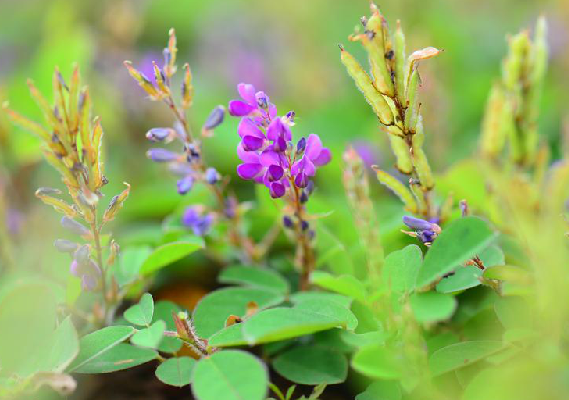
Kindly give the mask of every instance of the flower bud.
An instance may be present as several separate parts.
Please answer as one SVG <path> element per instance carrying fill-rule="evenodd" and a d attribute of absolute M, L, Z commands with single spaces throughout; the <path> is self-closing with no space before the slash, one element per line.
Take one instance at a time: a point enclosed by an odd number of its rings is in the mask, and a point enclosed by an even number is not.
<path fill-rule="evenodd" d="M 159 141 L 164 141 L 168 142 L 171 141 L 175 134 L 175 131 L 171 128 L 154 128 L 150 130 L 146 133 L 146 138 L 152 141 L 158 142 Z"/>
<path fill-rule="evenodd" d="M 212 130 L 218 126 L 223 122 L 225 113 L 225 109 L 223 106 L 219 105 L 220 106 L 215 107 L 210 114 L 206 120 L 204 124 L 203 129 L 204 131 L 208 131 Z"/>
<path fill-rule="evenodd" d="M 219 175 L 215 168 L 211 167 L 207 169 L 205 173 L 205 180 L 208 184 L 212 184 L 212 185 L 218 182 L 219 178 Z"/>
<path fill-rule="evenodd" d="M 84 226 L 80 223 L 66 216 L 65 216 L 60 220 L 61 224 L 64 228 L 77 235 L 84 237 L 89 237 L 91 236 L 91 232 Z"/>
<path fill-rule="evenodd" d="M 283 225 L 287 228 L 293 228 L 294 224 L 294 223 L 291 217 L 286 215 L 283 218 Z"/>
<path fill-rule="evenodd" d="M 177 181 L 177 189 L 178 193 L 183 195 L 184 194 L 188 193 L 192 188 L 194 183 L 194 179 L 192 175 L 187 175 L 181 179 Z"/>
<path fill-rule="evenodd" d="M 306 147 L 306 139 L 307 138 L 303 137 L 298 141 L 297 146 L 297 152 L 300 153 L 304 151 Z"/>
<path fill-rule="evenodd" d="M 76 243 L 68 240 L 62 239 L 57 239 L 54 243 L 54 245 L 58 251 L 62 252 L 71 253 L 75 252 L 77 249 L 79 245 Z"/>
<path fill-rule="evenodd" d="M 176 161 L 180 156 L 177 154 L 168 150 L 161 148 L 154 148 L 147 151 L 147 157 L 156 162 L 165 162 Z"/>

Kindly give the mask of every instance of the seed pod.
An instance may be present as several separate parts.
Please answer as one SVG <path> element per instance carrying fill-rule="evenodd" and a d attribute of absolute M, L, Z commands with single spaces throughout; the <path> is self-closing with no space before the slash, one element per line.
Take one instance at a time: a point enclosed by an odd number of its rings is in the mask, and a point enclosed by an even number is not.
<path fill-rule="evenodd" d="M 415 169 L 420 181 L 420 184 L 423 190 L 431 190 L 434 186 L 434 180 L 426 155 L 422 149 L 413 149 L 411 157 L 412 157 L 413 162 Z"/>
<path fill-rule="evenodd" d="M 406 100 L 407 108 L 405 112 L 405 130 L 411 133 L 415 131 L 419 113 L 420 104 L 418 100 L 418 88 L 420 84 L 420 77 L 417 68 L 414 68 L 412 72 L 408 83 L 406 95 Z"/>
<path fill-rule="evenodd" d="M 55 154 L 44 147 L 42 150 L 44 156 L 47 162 L 55 168 L 64 178 L 64 182 L 69 186 L 78 187 L 78 183 L 76 178 L 70 169 L 66 166 L 62 160 L 55 155 Z"/>
<path fill-rule="evenodd" d="M 69 98 L 68 102 L 69 106 L 69 110 L 70 130 L 77 135 L 79 123 L 79 115 L 78 111 L 79 105 L 78 97 L 79 93 L 79 69 L 76 63 L 73 69 L 73 71 L 69 91 Z"/>
<path fill-rule="evenodd" d="M 421 149 L 423 146 L 425 134 L 424 136 L 424 130 L 423 125 L 422 116 L 419 115 L 417 123 L 415 130 L 415 132 L 412 137 L 412 148 L 415 149 Z"/>
<path fill-rule="evenodd" d="M 510 38 L 509 49 L 509 53 L 503 64 L 503 80 L 507 89 L 517 92 L 520 90 L 519 84 L 527 53 L 530 47 L 530 41 L 527 32 L 522 32 Z"/>
<path fill-rule="evenodd" d="M 182 98 L 182 108 L 187 109 L 192 105 L 193 95 L 192 76 L 189 64 L 186 63 L 184 66 L 184 78 L 182 84 L 181 90 Z"/>
<path fill-rule="evenodd" d="M 372 167 L 376 173 L 378 180 L 400 198 L 405 205 L 406 210 L 412 213 L 416 213 L 418 211 L 416 202 L 411 192 L 398 180 L 389 174 L 383 171 L 376 166 L 372 166 Z"/>
<path fill-rule="evenodd" d="M 385 57 L 384 34 L 382 27 L 381 17 L 379 13 L 372 15 L 367 22 L 366 27 L 368 34 L 364 39 L 363 43 L 369 55 L 372 75 L 374 79 L 374 83 L 378 91 L 390 97 L 393 97 L 394 93 L 393 83 L 391 79 L 391 75 L 388 69 Z"/>
<path fill-rule="evenodd" d="M 91 232 L 85 226 L 69 217 L 65 216 L 61 218 L 61 225 L 72 233 L 87 239 L 91 237 Z"/>
<path fill-rule="evenodd" d="M 354 80 L 359 90 L 363 93 L 366 100 L 372 107 L 379 119 L 381 123 L 388 126 L 393 124 L 393 115 L 389 106 L 381 94 L 376 89 L 367 73 L 363 69 L 359 63 L 354 59 L 355 58 L 341 47 L 341 60 L 350 75 Z"/>
<path fill-rule="evenodd" d="M 42 126 L 31 120 L 8 108 L 8 102 L 4 102 L 2 105 L 3 111 L 7 114 L 9 118 L 14 124 L 18 125 L 24 129 L 36 135 L 40 138 L 45 141 L 51 141 L 51 134 L 46 131 Z"/>
<path fill-rule="evenodd" d="M 170 78 L 176 71 L 176 67 L 175 62 L 176 64 L 177 48 L 177 40 L 174 28 L 169 29 L 169 38 L 167 50 L 168 55 L 167 60 L 168 61 L 164 68 L 164 72 L 166 77 Z"/>
<path fill-rule="evenodd" d="M 399 20 L 398 19 L 394 37 L 394 52 L 395 58 L 394 62 L 395 66 L 394 73 L 395 71 L 395 83 L 397 91 L 397 94 L 400 104 L 405 105 L 406 82 L 405 67 L 406 58 L 405 45 L 405 37 Z"/>
<path fill-rule="evenodd" d="M 90 169 L 88 166 L 89 175 L 91 180 L 89 183 L 89 188 L 94 192 L 103 186 L 103 163 L 101 158 L 102 148 L 101 144 L 102 142 L 103 131 L 102 126 L 98 117 L 95 120 L 95 124 L 92 135 L 92 149 L 91 147 L 92 155 L 91 164 Z"/>
<path fill-rule="evenodd" d="M 118 212 L 122 207 L 125 201 L 129 194 L 130 190 L 130 186 L 127 182 L 123 182 L 127 187 L 120 194 L 113 197 L 108 207 L 105 211 L 103 217 L 103 222 L 106 223 L 113 220 Z"/>
<path fill-rule="evenodd" d="M 396 157 L 397 163 L 397 169 L 401 172 L 405 174 L 410 174 L 413 170 L 413 165 L 409 151 L 408 145 L 402 137 L 395 134 L 390 134 L 389 137 L 392 150 Z M 394 127 L 390 128 L 396 128 L 398 132 L 400 132 L 398 128 Z M 393 129 L 389 131 L 396 131 Z"/>
<path fill-rule="evenodd" d="M 165 77 L 160 69 L 153 60 L 153 67 L 155 79 L 162 96 L 165 97 L 169 95 L 170 94 L 170 90 L 165 80 Z"/>
<path fill-rule="evenodd" d="M 71 218 L 77 215 L 76 210 L 70 205 L 64 201 L 60 199 L 56 198 L 50 196 L 50 194 L 61 194 L 60 190 L 49 188 L 39 188 L 35 193 L 36 197 L 46 204 L 52 206 L 57 211 L 62 213 Z"/>
<path fill-rule="evenodd" d="M 58 251 L 63 252 L 69 253 L 73 253 L 78 249 L 79 245 L 76 243 L 68 240 L 62 239 L 59 239 L 55 240 L 54 245 Z"/>
<path fill-rule="evenodd" d="M 116 241 L 113 239 L 110 244 L 110 253 L 106 263 L 107 266 L 113 266 L 115 262 L 120 249 L 120 248 Z"/>
<path fill-rule="evenodd" d="M 489 158 L 496 159 L 500 155 L 503 150 L 508 132 L 507 126 L 510 124 L 511 116 L 509 104 L 506 104 L 506 99 L 504 91 L 500 84 L 495 83 L 492 87 L 487 103 L 482 126 L 482 134 L 481 141 L 482 153 Z"/>
<path fill-rule="evenodd" d="M 157 91 L 157 90 L 150 80 L 143 74 L 139 71 L 135 69 L 130 61 L 124 61 L 123 65 L 124 64 L 127 69 L 129 73 L 148 94 L 152 100 L 158 100 L 164 97 Z"/>
<path fill-rule="evenodd" d="M 57 131 L 61 131 L 61 124 L 55 115 L 49 104 L 36 87 L 31 79 L 28 79 L 27 83 L 32 96 L 43 113 L 44 117 L 46 121 L 53 129 Z"/>
<path fill-rule="evenodd" d="M 418 181 L 412 178 L 409 181 L 409 186 L 410 190 L 414 197 L 417 203 L 417 210 L 414 214 L 428 215 L 428 209 L 427 202 L 425 197 L 426 193 L 422 189 Z"/>

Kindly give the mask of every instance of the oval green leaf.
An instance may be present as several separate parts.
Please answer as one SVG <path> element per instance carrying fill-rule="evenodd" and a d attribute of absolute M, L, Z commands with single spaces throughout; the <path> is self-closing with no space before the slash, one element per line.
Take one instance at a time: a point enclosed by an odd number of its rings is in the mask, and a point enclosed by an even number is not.
<path fill-rule="evenodd" d="M 498 351 L 503 348 L 503 343 L 499 341 L 471 341 L 469 342 L 462 342 L 450 345 L 434 352 L 429 359 L 429 365 L 433 376 L 440 375 L 453 370 L 469 365 L 486 357 Z"/>
<path fill-rule="evenodd" d="M 348 370 L 348 363 L 345 356 L 337 351 L 324 347 L 309 345 L 298 346 L 279 355 L 272 363 L 275 370 L 281 375 L 287 379 L 295 383 L 308 385 L 329 384 L 335 384 L 343 382 L 346 379 Z"/>
<path fill-rule="evenodd" d="M 218 278 L 220 283 L 231 284 L 239 284 L 247 286 L 276 291 L 280 293 L 285 294 L 289 292 L 289 284 L 282 276 L 275 272 L 262 267 L 237 266 L 233 266 L 224 269 L 220 274 Z"/>
<path fill-rule="evenodd" d="M 452 295 L 434 292 L 428 292 L 424 293 L 416 293 L 410 297 L 410 306 L 417 321 L 427 323 L 445 320 L 451 317 L 456 307 L 456 300 Z"/>
<path fill-rule="evenodd" d="M 450 272 L 470 259 L 479 253 L 487 247 L 495 237 L 495 235 L 484 220 L 476 217 L 465 217 L 456 220 L 446 227 L 434 242 L 425 257 L 423 264 L 418 273 L 415 286 L 420 287 L 426 286 L 445 274 Z"/>
<path fill-rule="evenodd" d="M 92 359 L 73 370 L 74 373 L 109 373 L 134 367 L 155 359 L 159 356 L 155 350 L 141 348 L 125 343 L 120 343 L 109 350 Z"/>
<path fill-rule="evenodd" d="M 178 357 L 169 359 L 159 365 L 155 372 L 156 377 L 165 384 L 178 387 L 182 387 L 190 383 L 192 370 L 195 364 L 195 360 L 189 357 Z"/>
<path fill-rule="evenodd" d="M 151 294 L 145 293 L 141 298 L 138 304 L 132 306 L 125 311 L 123 315 L 126 320 L 131 323 L 135 325 L 142 326 L 149 326 L 152 321 L 154 310 L 154 304 L 153 299 Z"/>
<path fill-rule="evenodd" d="M 398 355 L 387 347 L 379 344 L 372 344 L 374 345 L 365 346 L 359 349 L 355 354 L 352 360 L 352 367 L 361 373 L 368 376 L 383 379 L 397 379 L 401 377 L 403 373 L 403 360 L 400 353 Z"/>
<path fill-rule="evenodd" d="M 266 368 L 257 358 L 246 352 L 233 350 L 217 352 L 200 360 L 193 369 L 192 380 L 192 391 L 195 397 L 199 400 L 264 400 L 268 390 L 268 374 Z"/>
<path fill-rule="evenodd" d="M 189 238 L 182 242 L 176 242 L 163 245 L 155 249 L 145 260 L 140 269 L 140 273 L 143 275 L 148 275 L 157 271 L 166 266 L 187 256 L 204 247 L 203 239 L 196 237 L 191 240 Z"/>

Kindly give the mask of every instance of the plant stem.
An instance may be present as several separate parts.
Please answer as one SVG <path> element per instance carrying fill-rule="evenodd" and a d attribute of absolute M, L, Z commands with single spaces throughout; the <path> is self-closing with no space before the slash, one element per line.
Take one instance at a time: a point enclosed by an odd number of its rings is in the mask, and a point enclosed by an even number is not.
<path fill-rule="evenodd" d="M 101 287 L 102 297 L 103 319 L 102 317 L 103 325 L 106 321 L 107 309 L 107 303 L 106 274 L 106 269 L 103 264 L 102 249 L 100 238 L 100 227 L 97 223 L 97 219 L 96 208 L 92 207 L 94 219 L 91 224 L 91 228 L 93 233 L 93 238 L 95 246 L 96 257 L 98 266 L 101 271 Z"/>
<path fill-rule="evenodd" d="M 301 291 L 308 290 L 310 285 L 310 274 L 314 265 L 314 256 L 313 251 L 308 234 L 303 229 L 303 222 L 305 222 L 304 215 L 304 208 L 300 200 L 300 196 L 299 189 L 296 185 L 293 178 L 291 176 L 290 180 L 294 195 L 293 201 L 294 205 L 295 213 L 299 221 L 296 225 L 295 230 L 297 241 L 297 259 L 301 267 L 301 273 L 299 287 Z"/>

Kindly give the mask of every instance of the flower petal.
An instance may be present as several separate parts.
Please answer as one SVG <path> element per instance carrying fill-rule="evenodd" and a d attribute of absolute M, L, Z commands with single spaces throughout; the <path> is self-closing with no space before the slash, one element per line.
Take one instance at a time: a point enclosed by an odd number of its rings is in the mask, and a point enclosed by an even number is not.
<path fill-rule="evenodd" d="M 250 114 L 251 112 L 255 110 L 256 109 L 252 106 L 242 101 L 238 100 L 233 100 L 229 102 L 229 106 L 228 107 L 230 115 L 235 116 L 246 116 Z"/>
<path fill-rule="evenodd" d="M 270 184 L 269 188 L 270 194 L 272 198 L 279 198 L 285 195 L 286 190 L 285 186 L 278 182 L 274 182 Z"/>
<path fill-rule="evenodd" d="M 314 134 L 310 134 L 307 141 L 305 154 L 309 159 L 313 160 L 317 158 L 322 150 L 322 143 L 318 135 Z"/>
<path fill-rule="evenodd" d="M 248 151 L 244 148 L 242 143 L 240 142 L 237 147 L 237 152 L 238 156 L 243 162 L 248 163 L 259 163 L 259 154 L 257 154 L 257 152 Z"/>
<path fill-rule="evenodd" d="M 245 136 L 253 136 L 261 138 L 265 138 L 265 136 L 256 124 L 249 118 L 242 118 L 239 124 L 238 129 L 238 133 L 241 138 Z"/>
<path fill-rule="evenodd" d="M 316 158 L 312 159 L 313 164 L 318 167 L 323 166 L 327 164 L 331 161 L 331 153 L 329 149 L 327 148 L 323 148 L 320 153 Z"/>
<path fill-rule="evenodd" d="M 260 149 L 263 145 L 265 141 L 264 138 L 261 138 L 253 136 L 245 136 L 242 141 L 241 143 L 244 150 L 249 151 L 254 151 Z"/>
<path fill-rule="evenodd" d="M 237 172 L 240 177 L 247 180 L 252 179 L 259 174 L 262 170 L 263 169 L 261 164 L 247 163 L 243 163 L 245 164 L 240 164 L 237 168 Z"/>
<path fill-rule="evenodd" d="M 240 95 L 245 101 L 251 105 L 252 105 L 256 104 L 255 93 L 256 92 L 254 86 L 251 84 L 240 83 L 239 85 L 238 83 L 237 89 Z"/>

